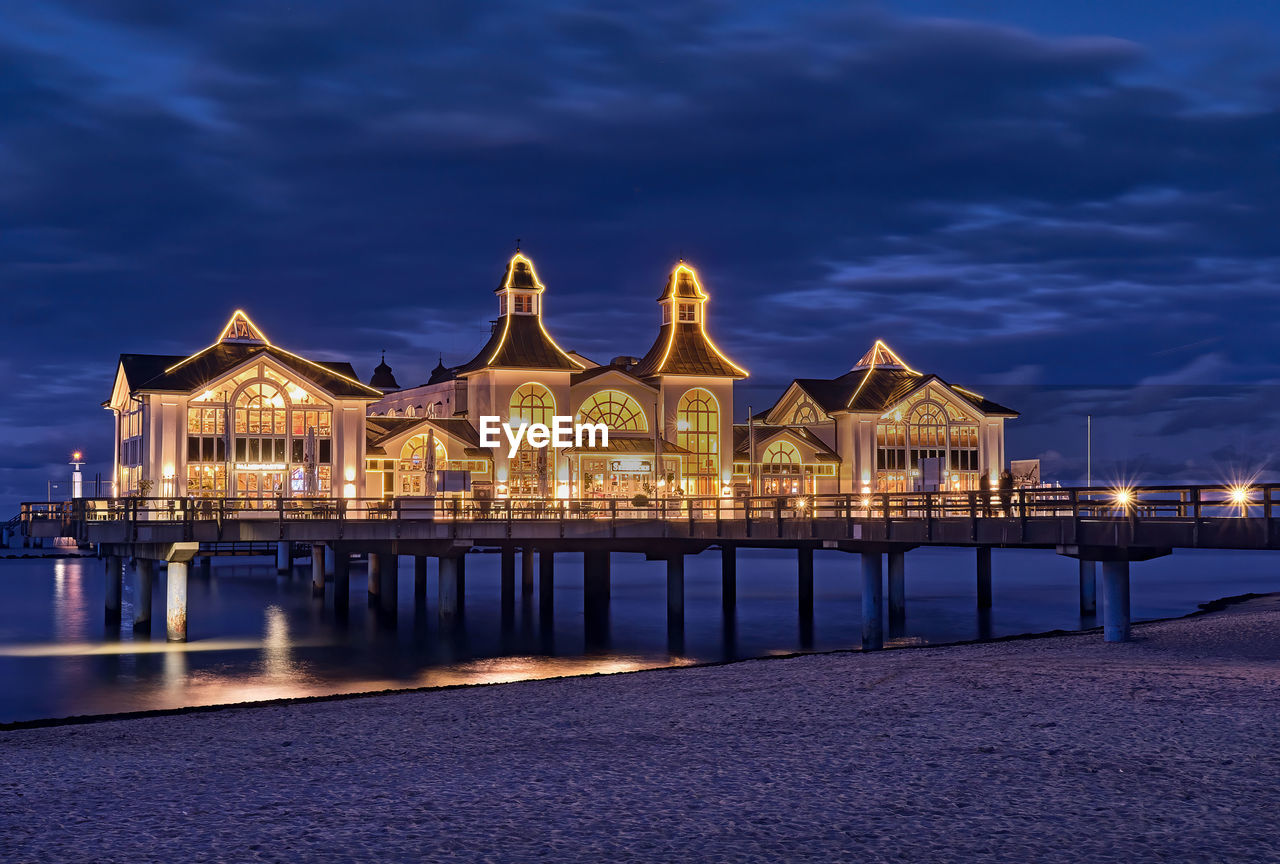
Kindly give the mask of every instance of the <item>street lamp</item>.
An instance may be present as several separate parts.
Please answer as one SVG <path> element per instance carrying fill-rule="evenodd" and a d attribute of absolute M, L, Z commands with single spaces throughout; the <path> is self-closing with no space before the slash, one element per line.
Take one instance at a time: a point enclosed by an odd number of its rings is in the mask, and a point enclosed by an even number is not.
<path fill-rule="evenodd" d="M 83 492 L 81 468 L 85 463 L 82 451 L 76 450 L 71 455 L 71 460 L 69 464 L 73 466 L 72 485 L 72 498 L 75 499 L 82 497 Z"/>

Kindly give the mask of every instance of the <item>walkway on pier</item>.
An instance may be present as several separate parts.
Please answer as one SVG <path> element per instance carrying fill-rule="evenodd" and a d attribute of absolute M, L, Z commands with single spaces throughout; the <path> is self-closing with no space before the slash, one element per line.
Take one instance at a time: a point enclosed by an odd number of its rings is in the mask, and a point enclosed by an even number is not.
<path fill-rule="evenodd" d="M 974 547 L 977 607 L 991 607 L 991 550 L 995 547 L 1050 549 L 1080 561 L 1080 608 L 1090 614 L 1097 606 L 1097 574 L 1100 566 L 1105 640 L 1126 641 L 1130 626 L 1129 564 L 1168 555 L 1174 548 L 1280 550 L 1279 486 L 1249 487 L 1197 486 L 1130 489 L 1039 489 L 1000 493 L 926 493 L 750 499 L 669 499 L 636 508 L 619 501 L 502 501 L 402 499 L 372 501 L 284 500 L 257 502 L 174 499 L 82 499 L 62 505 L 24 504 L 22 528 L 28 536 L 69 536 L 99 545 L 107 559 L 107 616 L 118 615 L 123 558 L 168 562 L 166 619 L 169 639 L 186 639 L 186 573 L 189 562 L 219 545 L 276 542 L 279 568 L 286 569 L 299 547 L 309 549 L 317 591 L 332 579 L 336 606 L 348 604 L 351 555 L 368 555 L 371 594 L 381 595 L 384 580 L 394 586 L 398 571 L 382 563 L 413 555 L 415 584 L 423 590 L 429 557 L 437 558 L 441 621 L 455 617 L 465 601 L 465 553 L 474 547 L 501 550 L 504 598 L 514 589 L 518 553 L 522 585 L 532 584 L 534 553 L 548 585 L 554 577 L 553 555 L 564 550 L 587 555 L 587 608 L 607 608 L 609 559 L 611 552 L 641 552 L 666 564 L 669 627 L 677 634 L 684 629 L 684 557 L 715 547 L 724 551 L 726 603 L 735 593 L 734 556 L 738 548 L 795 548 L 801 615 L 812 614 L 812 556 L 817 548 L 858 554 L 863 595 L 862 648 L 875 651 L 884 645 L 886 579 L 889 619 L 904 613 L 907 552 L 922 545 Z M 138 567 L 140 585 L 150 585 L 149 566 Z"/>

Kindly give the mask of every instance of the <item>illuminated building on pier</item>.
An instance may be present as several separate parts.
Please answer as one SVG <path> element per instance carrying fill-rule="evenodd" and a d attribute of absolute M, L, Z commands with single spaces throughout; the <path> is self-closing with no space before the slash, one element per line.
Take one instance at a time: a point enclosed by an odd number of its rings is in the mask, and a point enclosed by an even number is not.
<path fill-rule="evenodd" d="M 495 290 L 498 312 L 488 339 L 470 360 L 450 368 L 440 361 L 425 384 L 401 389 L 384 355 L 368 384 L 361 383 L 349 364 L 306 360 L 271 343 L 243 312 L 236 311 L 213 345 L 189 356 L 121 355 L 108 407 L 116 418 L 115 494 L 160 497 L 220 497 L 265 501 L 296 497 L 394 498 L 444 494 L 489 498 L 560 498 L 707 497 L 904 491 L 920 487 L 932 472 L 937 489 L 975 489 L 982 471 L 994 476 L 1005 464 L 1003 422 L 1017 413 L 938 377 L 916 371 L 879 340 L 847 373 L 832 379 L 796 378 L 769 410 L 735 425 L 734 385 L 749 374 L 714 343 L 708 331 L 709 296 L 692 267 L 682 261 L 671 270 L 659 298 L 658 332 L 644 356 L 620 355 L 603 364 L 560 347 L 543 320 L 547 291 L 528 256 L 516 251 Z M 550 423 L 555 415 L 608 426 L 608 445 L 534 448 L 523 442 L 516 452 L 480 446 L 480 417 L 495 416 L 510 424 Z"/>

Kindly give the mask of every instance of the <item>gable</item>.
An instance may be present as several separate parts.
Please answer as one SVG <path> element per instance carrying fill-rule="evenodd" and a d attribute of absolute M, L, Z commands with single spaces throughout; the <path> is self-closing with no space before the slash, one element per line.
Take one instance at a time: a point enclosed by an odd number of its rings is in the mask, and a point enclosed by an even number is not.
<path fill-rule="evenodd" d="M 981 413 L 956 394 L 938 378 L 925 379 L 921 386 L 910 392 L 890 406 L 882 413 L 881 417 L 901 420 L 907 417 L 914 408 L 922 402 L 929 401 L 941 405 L 946 413 L 948 421 L 954 423 L 978 423 L 982 418 Z"/>

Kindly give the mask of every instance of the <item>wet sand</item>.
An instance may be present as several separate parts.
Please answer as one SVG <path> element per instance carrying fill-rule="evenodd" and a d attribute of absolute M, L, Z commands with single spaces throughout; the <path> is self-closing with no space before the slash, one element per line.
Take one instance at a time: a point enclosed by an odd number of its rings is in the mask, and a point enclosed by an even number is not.
<path fill-rule="evenodd" d="M 0 733 L 0 861 L 342 860 L 1065 861 L 1280 861 L 1280 598 L 1272 595 L 1197 617 L 1136 626 L 1129 644 L 1107 645 L 1098 633 L 875 654 L 843 653 L 658 671 L 207 712 Z"/>

